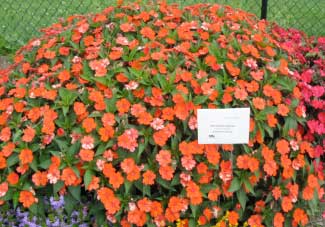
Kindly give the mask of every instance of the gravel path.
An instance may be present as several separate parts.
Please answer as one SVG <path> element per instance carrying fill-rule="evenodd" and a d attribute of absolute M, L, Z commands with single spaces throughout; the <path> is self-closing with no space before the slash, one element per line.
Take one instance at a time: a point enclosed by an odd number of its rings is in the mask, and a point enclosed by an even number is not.
<path fill-rule="evenodd" d="M 9 64 L 8 58 L 4 56 L 0 56 L 0 69 L 3 69 L 9 66 L 10 62 Z"/>

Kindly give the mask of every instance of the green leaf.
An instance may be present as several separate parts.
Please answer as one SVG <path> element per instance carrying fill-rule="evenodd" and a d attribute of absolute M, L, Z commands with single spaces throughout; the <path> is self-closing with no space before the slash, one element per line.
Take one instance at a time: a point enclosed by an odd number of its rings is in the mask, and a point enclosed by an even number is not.
<path fill-rule="evenodd" d="M 130 190 L 132 186 L 132 182 L 131 182 L 127 180 L 125 180 L 124 185 L 125 189 L 125 193 L 126 195 L 129 194 Z"/>
<path fill-rule="evenodd" d="M 68 190 L 74 198 L 78 201 L 80 201 L 80 198 L 81 190 L 80 186 L 71 186 L 67 188 L 69 189 Z"/>
<path fill-rule="evenodd" d="M 188 223 L 189 227 L 196 227 L 197 225 L 195 219 L 190 219 Z"/>
<path fill-rule="evenodd" d="M 37 166 L 37 162 L 36 159 L 33 159 L 32 163 L 29 165 L 34 172 L 37 172 L 38 170 Z"/>
<path fill-rule="evenodd" d="M 39 162 L 40 161 L 39 167 L 44 168 L 42 169 L 47 169 L 51 164 L 51 160 L 49 155 L 47 155 L 41 154 L 40 158 Z"/>
<path fill-rule="evenodd" d="M 239 202 L 243 210 L 245 210 L 246 206 L 246 203 L 248 199 L 245 191 L 243 191 L 245 190 L 241 188 L 240 190 L 236 192 L 236 195 Z"/>
<path fill-rule="evenodd" d="M 192 213 L 193 217 L 196 218 L 197 218 L 197 217 L 199 206 L 191 205 L 190 206 Z"/>
<path fill-rule="evenodd" d="M 150 186 L 147 185 L 143 185 L 143 194 L 149 197 L 151 197 L 151 190 Z"/>
<path fill-rule="evenodd" d="M 245 179 L 243 180 L 245 181 L 243 181 L 246 188 L 254 195 L 255 193 L 253 188 L 249 180 Z"/>
<path fill-rule="evenodd" d="M 56 138 L 54 140 L 57 144 L 59 147 L 60 151 L 65 153 L 66 152 L 68 148 L 68 144 L 67 141 Z"/>
<path fill-rule="evenodd" d="M 89 66 L 87 61 L 84 61 L 83 64 L 83 73 L 81 74 L 81 78 L 83 78 L 85 80 L 89 81 L 93 81 L 92 76 L 93 78 L 93 73 Z"/>
<path fill-rule="evenodd" d="M 239 179 L 236 177 L 234 177 L 228 190 L 230 192 L 234 192 L 238 191 L 241 187 L 241 183 Z"/>
<path fill-rule="evenodd" d="M 61 190 L 61 189 L 64 185 L 64 182 L 62 181 L 58 181 L 57 183 L 53 184 L 53 192 L 54 194 Z"/>
<path fill-rule="evenodd" d="M 20 193 L 21 192 L 17 191 L 15 192 L 14 193 L 12 199 L 13 200 L 14 208 L 16 208 L 18 204 Z"/>
<path fill-rule="evenodd" d="M 60 88 L 59 91 L 59 95 L 62 101 L 62 104 L 67 107 L 68 106 L 72 105 L 75 100 L 78 96 L 78 92 L 64 88 Z"/>
<path fill-rule="evenodd" d="M 65 202 L 64 208 L 68 214 L 69 215 L 71 214 L 78 202 L 71 194 L 66 194 L 64 198 L 64 202 Z"/>
<path fill-rule="evenodd" d="M 78 142 L 80 141 L 76 142 L 72 145 L 71 146 L 68 150 L 67 155 L 68 156 L 71 158 L 75 156 L 75 155 L 80 149 L 80 142 Z"/>
<path fill-rule="evenodd" d="M 285 123 L 283 127 L 284 133 L 285 134 L 287 135 L 290 129 L 296 130 L 294 129 L 296 129 L 298 125 L 297 121 L 293 118 L 291 117 L 289 117 L 285 119 Z"/>
<path fill-rule="evenodd" d="M 19 161 L 18 154 L 15 153 L 11 155 L 7 160 L 7 167 L 10 167 L 18 163 Z"/>
<path fill-rule="evenodd" d="M 173 187 L 172 188 L 168 182 L 164 180 L 159 177 L 156 179 L 157 183 L 158 183 L 163 187 L 171 191 L 176 191 Z"/>
<path fill-rule="evenodd" d="M 86 188 L 88 188 L 88 186 L 90 183 L 92 179 L 93 174 L 94 175 L 92 170 L 86 170 L 85 174 L 84 175 L 84 183 Z"/>
<path fill-rule="evenodd" d="M 208 100 L 208 96 L 196 96 L 193 101 L 195 105 L 203 104 L 204 103 Z"/>

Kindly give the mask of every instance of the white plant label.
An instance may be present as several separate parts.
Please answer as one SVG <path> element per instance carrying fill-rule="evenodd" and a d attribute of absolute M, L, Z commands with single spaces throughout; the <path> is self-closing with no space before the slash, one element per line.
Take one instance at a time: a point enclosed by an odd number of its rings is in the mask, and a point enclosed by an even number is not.
<path fill-rule="evenodd" d="M 198 143 L 201 144 L 249 144 L 249 132 L 250 112 L 250 108 L 229 108 L 227 109 L 198 109 L 197 115 L 198 125 Z"/>

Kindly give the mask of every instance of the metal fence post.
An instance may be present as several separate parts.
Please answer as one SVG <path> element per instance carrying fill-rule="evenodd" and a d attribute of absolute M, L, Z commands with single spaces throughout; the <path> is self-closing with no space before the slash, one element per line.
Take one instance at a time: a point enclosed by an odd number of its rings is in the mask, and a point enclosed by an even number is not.
<path fill-rule="evenodd" d="M 261 19 L 266 19 L 267 17 L 268 0 L 262 0 L 261 13 Z"/>

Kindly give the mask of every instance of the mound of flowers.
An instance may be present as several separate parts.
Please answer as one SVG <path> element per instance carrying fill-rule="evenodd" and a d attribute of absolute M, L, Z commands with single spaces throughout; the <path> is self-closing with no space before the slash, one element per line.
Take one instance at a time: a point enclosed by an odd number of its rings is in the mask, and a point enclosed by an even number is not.
<path fill-rule="evenodd" d="M 132 4 L 127 6 L 111 7 L 96 15 L 72 16 L 44 30 L 44 36 L 31 41 L 18 52 L 13 65 L 0 74 L 0 204 L 27 208 L 37 216 L 47 216 L 48 209 L 43 197 L 64 196 L 64 208 L 68 215 L 80 204 L 87 201 L 90 215 L 95 218 L 97 226 L 107 221 L 117 226 L 272 226 L 276 227 L 306 225 L 319 206 L 319 202 L 324 196 L 323 152 L 324 118 L 324 94 L 321 90 L 324 70 L 322 62 L 315 71 L 311 65 L 297 63 L 299 42 L 290 36 L 292 51 L 283 39 L 285 31 L 274 28 L 249 13 L 218 5 L 198 4 L 181 9 L 174 5 L 162 3 L 155 6 Z M 232 108 L 249 107 L 251 111 L 249 144 L 202 145 L 197 142 L 197 109 Z M 313 70 L 315 86 L 309 91 L 308 70 Z M 325 53 L 321 45 L 318 53 Z"/>

